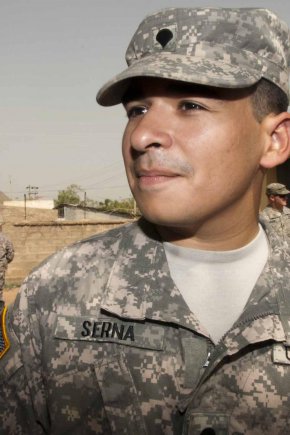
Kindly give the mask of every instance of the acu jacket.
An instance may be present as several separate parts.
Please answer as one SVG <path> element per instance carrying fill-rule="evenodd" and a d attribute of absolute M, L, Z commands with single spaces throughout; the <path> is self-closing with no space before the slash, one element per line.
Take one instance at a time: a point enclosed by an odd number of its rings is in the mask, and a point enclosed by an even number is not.
<path fill-rule="evenodd" d="M 272 227 L 275 232 L 280 236 L 286 239 L 290 237 L 290 209 L 287 207 L 283 207 L 283 212 L 281 212 L 268 205 L 264 209 L 260 214 L 261 220 L 268 222 Z"/>
<path fill-rule="evenodd" d="M 170 276 L 163 245 L 153 226 L 143 220 L 136 223 L 121 227 L 77 243 L 57 253 L 35 270 L 25 281 L 13 307 L 2 309 L 0 344 L 0 434 L 61 434 L 80 435 L 84 434 L 173 435 L 231 435 L 250 434 L 284 435 L 290 432 L 290 279 L 289 247 L 273 233 L 268 233 L 270 252 L 268 261 L 240 317 L 219 343 L 215 346 L 185 302 Z"/>

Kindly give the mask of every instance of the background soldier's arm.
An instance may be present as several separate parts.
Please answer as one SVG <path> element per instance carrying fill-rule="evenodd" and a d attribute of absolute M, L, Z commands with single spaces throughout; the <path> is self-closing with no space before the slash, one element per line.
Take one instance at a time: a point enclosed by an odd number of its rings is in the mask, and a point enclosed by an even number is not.
<path fill-rule="evenodd" d="M 38 351 L 35 345 L 35 338 L 36 336 L 33 310 L 31 309 L 29 300 L 26 296 L 25 285 L 23 291 L 17 297 L 13 308 L 1 307 L 0 364 L 0 435 L 8 434 L 35 435 L 48 433 L 47 427 L 48 427 L 46 411 Z"/>
<path fill-rule="evenodd" d="M 9 240 L 7 240 L 6 249 L 6 258 L 8 263 L 9 263 L 13 260 L 14 256 L 14 248 L 12 242 Z"/>

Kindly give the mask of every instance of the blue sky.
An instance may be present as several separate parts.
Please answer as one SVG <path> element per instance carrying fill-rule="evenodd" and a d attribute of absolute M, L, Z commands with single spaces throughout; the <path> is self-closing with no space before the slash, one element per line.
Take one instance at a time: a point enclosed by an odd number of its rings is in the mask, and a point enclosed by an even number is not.
<path fill-rule="evenodd" d="M 140 21 L 148 14 L 164 7 L 181 6 L 269 7 L 290 24 L 290 3 L 283 0 L 272 1 L 220 0 L 203 1 L 154 0 L 0 0 L 0 49 L 1 57 L 0 80 L 0 189 L 10 197 L 22 199 L 28 185 L 37 186 L 41 197 L 55 198 L 58 191 L 73 183 L 81 186 L 90 198 L 101 200 L 107 198 L 118 199 L 130 196 L 121 156 L 121 140 L 126 118 L 122 107 L 102 108 L 96 104 L 95 97 L 98 89 L 108 80 L 125 67 L 124 54 L 127 46 Z"/>

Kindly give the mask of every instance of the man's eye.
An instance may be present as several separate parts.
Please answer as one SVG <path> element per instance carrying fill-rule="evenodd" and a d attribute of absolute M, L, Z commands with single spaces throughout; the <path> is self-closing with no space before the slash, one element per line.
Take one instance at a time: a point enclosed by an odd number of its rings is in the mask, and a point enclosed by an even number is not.
<path fill-rule="evenodd" d="M 196 111 L 197 110 L 204 110 L 205 108 L 201 105 L 195 102 L 189 101 L 185 101 L 180 104 L 181 111 L 182 110 L 187 111 L 192 110 Z"/>
<path fill-rule="evenodd" d="M 141 115 L 145 114 L 147 110 L 146 107 L 142 106 L 135 106 L 130 108 L 130 106 L 127 110 L 127 116 L 129 119 L 134 118 Z"/>

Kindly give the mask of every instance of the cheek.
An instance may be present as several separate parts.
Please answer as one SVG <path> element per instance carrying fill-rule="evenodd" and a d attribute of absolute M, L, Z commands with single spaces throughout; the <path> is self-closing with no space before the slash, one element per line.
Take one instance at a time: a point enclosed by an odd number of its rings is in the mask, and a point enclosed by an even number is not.
<path fill-rule="evenodd" d="M 255 149 L 257 150 L 254 141 L 247 137 L 242 132 L 235 134 L 230 131 L 225 135 L 221 130 L 221 134 L 217 135 L 215 139 L 211 141 L 211 147 L 207 145 L 203 148 L 206 152 L 204 156 L 198 155 L 196 162 L 197 173 L 200 174 L 199 182 L 204 185 L 208 195 L 213 195 L 221 191 L 227 191 L 229 195 L 234 192 L 244 190 L 250 183 L 259 167 L 259 156 Z M 197 170 L 200 165 L 200 172 Z"/>
<path fill-rule="evenodd" d="M 255 128 L 252 128 L 245 123 L 246 128 L 238 128 L 236 123 L 236 131 L 231 131 L 229 135 L 225 140 L 226 146 L 224 152 L 224 159 L 231 167 L 233 172 L 236 170 L 251 170 L 259 166 L 260 156 L 259 137 Z"/>

